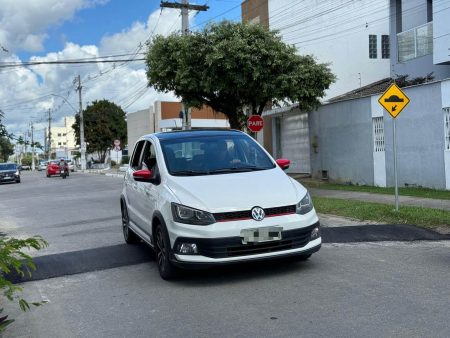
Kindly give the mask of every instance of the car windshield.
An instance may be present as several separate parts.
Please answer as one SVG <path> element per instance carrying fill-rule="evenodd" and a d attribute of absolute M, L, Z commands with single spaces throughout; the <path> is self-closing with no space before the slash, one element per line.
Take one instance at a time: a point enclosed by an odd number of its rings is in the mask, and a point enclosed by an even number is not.
<path fill-rule="evenodd" d="M 17 169 L 17 165 L 15 164 L 0 164 L 0 170 L 15 170 Z"/>
<path fill-rule="evenodd" d="M 238 134 L 234 135 L 209 136 L 199 137 L 190 137 L 175 139 L 162 140 L 161 144 L 166 164 L 170 174 L 176 176 L 187 176 L 206 175 L 231 173 L 272 169 L 276 166 L 269 157 L 253 139 L 244 135 Z"/>

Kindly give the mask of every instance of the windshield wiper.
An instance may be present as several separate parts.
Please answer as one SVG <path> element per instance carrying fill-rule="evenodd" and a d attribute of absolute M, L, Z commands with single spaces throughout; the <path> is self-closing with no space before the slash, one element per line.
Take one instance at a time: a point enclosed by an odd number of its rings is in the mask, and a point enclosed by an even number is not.
<path fill-rule="evenodd" d="M 215 173 L 237 172 L 247 172 L 251 171 L 264 170 L 268 168 L 264 168 L 253 166 L 242 166 L 244 167 L 239 167 L 223 168 L 215 169 L 210 171 L 210 173 L 214 174 Z"/>
<path fill-rule="evenodd" d="M 178 171 L 170 173 L 175 176 L 190 176 L 203 175 L 207 175 L 210 173 L 207 171 L 202 171 L 188 170 L 184 170 L 182 171 Z"/>

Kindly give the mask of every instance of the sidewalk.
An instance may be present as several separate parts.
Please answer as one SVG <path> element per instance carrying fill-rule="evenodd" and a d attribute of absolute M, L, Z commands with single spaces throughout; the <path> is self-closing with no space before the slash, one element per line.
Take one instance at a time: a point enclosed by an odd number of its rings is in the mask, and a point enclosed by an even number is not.
<path fill-rule="evenodd" d="M 394 195 L 360 192 L 336 190 L 331 190 L 316 188 L 308 188 L 312 196 L 334 198 L 338 199 L 353 200 L 378 203 L 389 204 L 394 205 L 395 201 Z M 402 205 L 440 209 L 450 211 L 450 200 L 445 200 L 425 198 L 406 196 L 399 196 L 399 204 Z"/>

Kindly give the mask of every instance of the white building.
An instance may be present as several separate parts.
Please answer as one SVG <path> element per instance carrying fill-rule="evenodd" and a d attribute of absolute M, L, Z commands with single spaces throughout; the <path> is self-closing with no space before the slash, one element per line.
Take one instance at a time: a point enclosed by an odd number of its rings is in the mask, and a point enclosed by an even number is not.
<path fill-rule="evenodd" d="M 60 154 L 65 154 L 65 157 L 71 158 L 71 152 L 77 149 L 76 142 L 75 133 L 72 126 L 75 122 L 75 117 L 68 116 L 70 117 L 64 117 L 63 122 L 63 126 L 52 126 L 51 133 L 51 151 Z"/>
<path fill-rule="evenodd" d="M 280 0 L 269 0 L 269 28 L 279 30 L 284 42 L 295 45 L 298 49 L 300 54 L 314 55 L 319 63 L 329 63 L 332 71 L 337 77 L 336 81 L 326 93 L 326 98 L 331 98 L 390 76 L 389 23 L 389 0 L 380 0 L 376 1 L 368 0 L 310 0 L 306 1 Z"/>

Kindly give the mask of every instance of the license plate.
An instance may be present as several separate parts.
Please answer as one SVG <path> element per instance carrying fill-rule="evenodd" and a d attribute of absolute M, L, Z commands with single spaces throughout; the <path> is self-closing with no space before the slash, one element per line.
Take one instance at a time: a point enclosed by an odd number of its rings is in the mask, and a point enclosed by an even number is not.
<path fill-rule="evenodd" d="M 263 228 L 249 229 L 245 229 L 241 230 L 240 236 L 243 244 L 252 243 L 258 243 L 271 241 L 282 240 L 282 227 L 261 227 Z"/>

